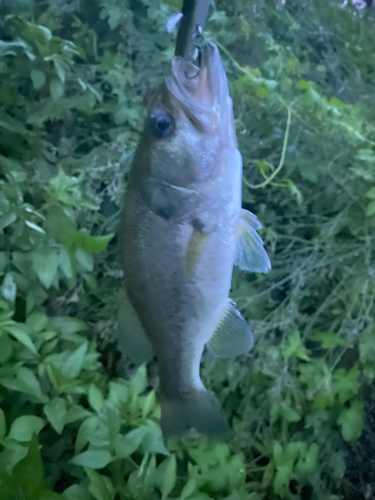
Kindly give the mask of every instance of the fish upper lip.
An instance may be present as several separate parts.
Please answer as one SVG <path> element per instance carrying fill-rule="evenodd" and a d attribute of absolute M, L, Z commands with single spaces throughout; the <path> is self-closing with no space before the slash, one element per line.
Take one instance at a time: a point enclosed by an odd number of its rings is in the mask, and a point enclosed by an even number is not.
<path fill-rule="evenodd" d="M 207 44 L 202 48 L 201 55 L 201 63 L 199 68 L 189 61 L 181 57 L 175 57 L 172 62 L 172 73 L 166 80 L 166 86 L 170 93 L 178 100 L 187 116 L 192 115 L 201 123 L 203 129 L 211 128 L 209 124 L 213 125 L 221 118 L 225 115 L 229 97 L 226 76 L 221 61 L 220 54 L 216 45 L 212 42 Z"/>

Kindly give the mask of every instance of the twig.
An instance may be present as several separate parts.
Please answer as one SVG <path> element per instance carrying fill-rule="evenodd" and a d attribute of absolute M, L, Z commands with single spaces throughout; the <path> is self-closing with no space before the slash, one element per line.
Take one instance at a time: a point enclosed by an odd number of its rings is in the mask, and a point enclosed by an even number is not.
<path fill-rule="evenodd" d="M 270 176 L 265 178 L 265 181 L 259 184 L 255 185 L 248 182 L 244 176 L 243 180 L 246 185 L 252 189 L 258 189 L 264 187 L 270 183 L 280 171 L 284 164 L 290 129 L 292 112 L 291 111 L 292 106 L 294 105 L 296 101 L 290 105 L 287 104 L 282 97 L 277 94 L 276 95 L 281 104 L 283 104 L 287 109 L 288 114 L 282 152 L 279 164 L 278 166 Z M 226 47 L 216 40 L 214 41 L 227 56 L 233 64 L 239 71 L 248 76 L 250 80 L 253 80 L 251 73 L 247 68 L 240 65 L 226 48 Z"/>
<path fill-rule="evenodd" d="M 287 113 L 288 113 L 285 133 L 282 151 L 280 161 L 278 166 L 270 176 L 265 179 L 262 183 L 255 185 L 248 182 L 243 175 L 243 180 L 246 185 L 252 189 L 258 189 L 264 187 L 270 183 L 273 179 L 281 170 L 284 164 L 289 135 L 291 122 L 291 111 L 289 106 L 287 106 Z"/>

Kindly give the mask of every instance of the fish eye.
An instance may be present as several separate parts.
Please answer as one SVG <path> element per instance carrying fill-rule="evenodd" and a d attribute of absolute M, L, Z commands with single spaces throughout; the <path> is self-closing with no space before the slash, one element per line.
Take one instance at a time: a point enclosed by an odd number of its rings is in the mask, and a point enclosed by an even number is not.
<path fill-rule="evenodd" d="M 170 136 L 174 130 L 174 120 L 172 116 L 165 112 L 161 110 L 155 110 L 151 115 L 153 122 L 153 128 L 155 135 L 159 138 L 165 138 Z"/>

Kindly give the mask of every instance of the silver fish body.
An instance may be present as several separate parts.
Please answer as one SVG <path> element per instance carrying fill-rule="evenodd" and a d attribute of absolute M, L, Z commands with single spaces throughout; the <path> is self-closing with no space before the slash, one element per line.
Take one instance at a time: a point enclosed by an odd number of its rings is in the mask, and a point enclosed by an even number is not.
<path fill-rule="evenodd" d="M 127 296 L 135 315 L 151 344 L 158 362 L 160 399 L 162 406 L 162 428 L 165 435 L 181 434 L 192 428 L 208 435 L 224 435 L 228 428 L 214 395 L 205 389 L 199 374 L 200 362 L 205 344 L 209 342 L 217 329 L 229 352 L 236 341 L 236 334 L 231 340 L 230 324 L 240 334 L 239 349 L 234 348 L 234 355 L 250 349 L 253 342 L 251 330 L 228 298 L 230 289 L 233 266 L 238 259 L 250 254 L 259 261 L 263 272 L 268 270 L 270 263 L 255 229 L 261 227 L 254 216 L 241 218 L 242 160 L 237 148 L 231 99 L 229 95 L 226 77 L 216 45 L 210 43 L 204 51 L 199 71 L 190 63 L 181 58 L 175 58 L 172 64 L 172 73 L 149 104 L 148 118 L 130 172 L 122 221 L 124 278 Z M 256 246 L 248 251 L 245 243 L 238 257 L 238 242 L 241 238 L 240 219 Z M 135 332 L 119 332 L 124 337 Z M 126 338 L 122 339 L 126 350 Z"/>

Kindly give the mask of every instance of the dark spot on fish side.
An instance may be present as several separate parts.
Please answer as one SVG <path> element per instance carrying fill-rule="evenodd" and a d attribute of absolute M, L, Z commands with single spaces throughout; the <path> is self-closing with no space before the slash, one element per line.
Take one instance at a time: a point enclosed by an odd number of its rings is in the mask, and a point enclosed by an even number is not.
<path fill-rule="evenodd" d="M 202 221 L 199 219 L 194 219 L 192 222 L 192 226 L 196 231 L 204 233 L 205 231 L 206 226 L 203 221 Z"/>
<path fill-rule="evenodd" d="M 167 220 L 173 215 L 175 211 L 175 207 L 173 205 L 169 205 L 167 206 L 161 207 L 157 207 L 155 211 L 156 215 L 157 215 Z"/>

